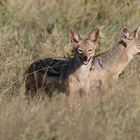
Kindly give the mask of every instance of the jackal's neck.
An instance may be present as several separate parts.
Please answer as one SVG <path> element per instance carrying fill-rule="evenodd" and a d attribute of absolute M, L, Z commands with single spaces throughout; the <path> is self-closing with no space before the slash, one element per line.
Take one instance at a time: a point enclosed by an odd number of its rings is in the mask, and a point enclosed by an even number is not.
<path fill-rule="evenodd" d="M 127 48 L 127 44 L 123 41 L 120 41 L 116 47 L 117 51 L 116 52 L 117 57 L 118 55 L 118 60 L 121 60 L 119 61 L 120 65 L 122 63 L 124 63 L 124 65 L 129 63 L 133 58 L 134 55 L 130 53 L 132 52 Z"/>
<path fill-rule="evenodd" d="M 130 54 L 128 49 L 125 43 L 123 42 L 119 42 L 116 47 L 112 48 L 112 50 L 110 52 L 111 56 L 112 55 L 109 61 L 109 66 L 111 70 L 116 76 L 117 79 L 118 76 L 125 68 L 132 59 L 133 57 L 134 56 Z"/>
<path fill-rule="evenodd" d="M 132 59 L 133 57 L 134 56 L 130 54 L 126 44 L 122 41 L 123 42 L 119 42 L 115 47 L 110 50 L 109 55 L 110 58 L 108 58 L 109 63 L 112 68 L 112 64 L 114 68 L 115 65 L 115 67 L 118 72 L 123 70 Z"/>
<path fill-rule="evenodd" d="M 76 57 L 78 56 L 74 56 L 70 59 L 67 69 L 68 67 L 68 74 L 71 74 L 77 72 L 85 74 L 85 70 L 86 72 L 89 71 L 90 71 L 91 63 L 91 59 L 87 65 L 84 65 L 82 61 L 78 58 Z"/>
<path fill-rule="evenodd" d="M 133 59 L 134 55 L 131 54 L 129 49 L 128 49 L 126 44 L 124 42 L 120 42 L 117 47 L 118 47 L 118 50 L 116 52 L 116 58 L 113 65 L 113 68 L 115 68 L 114 71 L 116 79 L 117 78 L 121 72 L 125 69 L 129 62 Z"/>
<path fill-rule="evenodd" d="M 72 73 L 77 70 L 77 69 L 81 67 L 82 63 L 77 59 L 76 58 L 74 55 L 71 59 L 70 57 L 70 59 L 67 66 L 67 71 L 68 75 Z"/>

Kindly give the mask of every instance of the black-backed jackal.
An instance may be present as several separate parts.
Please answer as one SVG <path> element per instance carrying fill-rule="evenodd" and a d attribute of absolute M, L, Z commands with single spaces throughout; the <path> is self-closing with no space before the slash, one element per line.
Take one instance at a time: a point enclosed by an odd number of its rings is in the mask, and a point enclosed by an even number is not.
<path fill-rule="evenodd" d="M 73 56 L 69 58 L 67 57 L 51 57 L 36 61 L 29 66 L 26 71 L 24 75 L 25 87 L 25 95 L 29 97 L 34 97 L 34 95 L 36 95 L 38 89 L 40 88 L 44 89 L 45 93 L 50 97 L 51 97 L 54 90 L 56 90 L 59 92 L 65 93 L 66 97 L 69 97 L 70 93 L 75 92 L 80 92 L 81 96 L 88 94 L 90 85 L 90 70 L 93 56 L 95 55 L 95 50 L 98 43 L 99 31 L 98 27 L 92 30 L 87 39 L 82 39 L 78 33 L 71 31 L 69 32 L 69 36 L 71 40 L 73 47 Z"/>
<path fill-rule="evenodd" d="M 132 59 L 136 54 L 140 53 L 140 40 L 138 37 L 138 33 L 140 29 L 140 28 L 137 29 L 133 31 L 126 27 L 123 27 L 121 31 L 121 37 L 122 37 L 121 41 L 117 43 L 117 45 L 110 50 L 104 53 L 98 55 L 94 57 L 92 64 L 91 73 L 91 82 L 99 81 L 99 87 L 104 94 L 112 85 L 115 80 L 116 79 L 117 79 L 119 75 L 125 68 Z"/>

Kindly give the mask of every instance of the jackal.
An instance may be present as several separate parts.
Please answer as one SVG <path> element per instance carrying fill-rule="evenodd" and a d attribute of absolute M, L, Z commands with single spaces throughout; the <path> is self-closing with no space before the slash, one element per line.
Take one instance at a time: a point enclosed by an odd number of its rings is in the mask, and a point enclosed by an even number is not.
<path fill-rule="evenodd" d="M 140 39 L 138 39 L 138 33 L 140 28 L 137 29 L 133 31 L 126 27 L 123 27 L 121 31 L 121 37 L 122 37 L 121 41 L 117 43 L 117 45 L 110 50 L 104 53 L 95 56 L 92 62 L 91 73 L 92 77 L 91 82 L 99 81 L 99 88 L 104 94 L 110 88 L 115 80 L 116 79 L 117 79 L 119 75 L 124 69 L 136 54 L 140 53 Z"/>
<path fill-rule="evenodd" d="M 90 82 L 90 70 L 93 56 L 95 55 L 95 50 L 98 43 L 99 32 L 99 28 L 94 28 L 90 33 L 87 39 L 82 39 L 79 34 L 73 31 L 70 31 L 69 34 L 73 48 L 72 50 L 73 54 L 71 57 L 51 57 L 40 60 L 38 60 L 31 64 L 27 69 L 24 75 L 25 87 L 25 95 L 29 97 L 34 97 L 34 95 L 36 95 L 38 89 L 40 88 L 44 89 L 45 93 L 50 97 L 52 97 L 52 94 L 55 89 L 59 92 L 65 93 L 66 97 L 67 97 L 73 92 L 80 92 L 81 96 L 85 95 L 89 92 Z"/>

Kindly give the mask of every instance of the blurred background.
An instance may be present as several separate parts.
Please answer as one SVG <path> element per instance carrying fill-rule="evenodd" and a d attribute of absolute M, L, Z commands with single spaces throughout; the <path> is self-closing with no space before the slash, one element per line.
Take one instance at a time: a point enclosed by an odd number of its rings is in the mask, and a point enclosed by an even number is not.
<path fill-rule="evenodd" d="M 70 28 L 85 36 L 91 31 L 93 27 L 99 27 L 101 30 L 101 36 L 100 43 L 97 50 L 97 54 L 108 50 L 114 46 L 120 38 L 120 30 L 124 25 L 134 29 L 140 25 L 140 0 L 1 0 L 0 3 L 0 108 L 1 112 L 0 119 L 0 140 L 19 139 L 47 140 L 80 139 L 94 139 L 98 140 L 102 139 L 113 140 L 121 139 L 125 140 L 140 139 L 140 105 L 139 107 L 140 98 L 138 93 L 140 93 L 140 57 L 136 56 L 124 71 L 113 90 L 102 101 L 98 97 L 94 97 L 82 105 L 76 102 L 80 99 L 75 97 L 72 104 L 74 106 L 69 112 L 60 101 L 56 99 L 46 107 L 41 103 L 37 106 L 35 103 L 26 110 L 27 105 L 23 98 L 24 89 L 22 79 L 22 75 L 29 64 L 38 59 L 50 56 L 62 56 L 71 54 L 70 42 L 67 34 Z"/>

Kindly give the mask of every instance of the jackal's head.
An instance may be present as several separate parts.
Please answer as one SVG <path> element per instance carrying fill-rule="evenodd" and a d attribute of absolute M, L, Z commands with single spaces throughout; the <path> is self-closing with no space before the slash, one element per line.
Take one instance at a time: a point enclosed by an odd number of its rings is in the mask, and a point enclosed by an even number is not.
<path fill-rule="evenodd" d="M 89 35 L 87 39 L 82 39 L 79 34 L 73 31 L 71 31 L 69 32 L 69 36 L 73 45 L 73 50 L 74 56 L 85 65 L 86 65 L 90 62 L 92 58 L 95 54 L 95 50 L 98 43 L 99 34 L 99 30 L 100 29 L 96 28 L 92 30 Z"/>
<path fill-rule="evenodd" d="M 140 54 L 140 36 L 139 35 L 140 31 L 140 27 L 132 31 L 128 28 L 127 27 L 123 27 L 125 28 L 122 28 L 121 33 L 122 39 L 126 45 L 125 45 L 128 50 L 128 51 L 131 55 Z"/>

